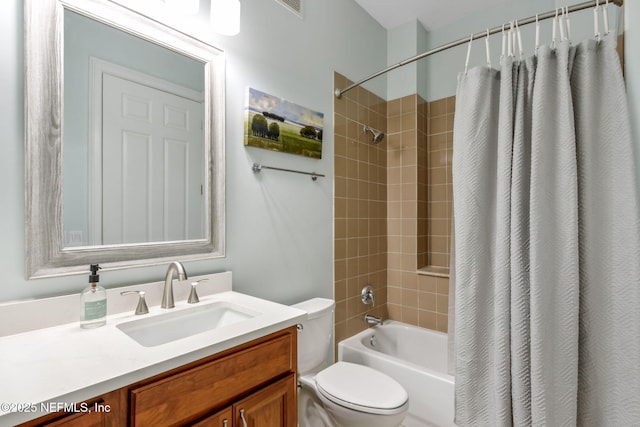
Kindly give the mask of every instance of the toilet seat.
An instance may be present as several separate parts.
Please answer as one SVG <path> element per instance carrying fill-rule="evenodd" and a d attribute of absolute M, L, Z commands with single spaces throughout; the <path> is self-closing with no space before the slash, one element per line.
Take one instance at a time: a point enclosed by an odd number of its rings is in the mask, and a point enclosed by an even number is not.
<path fill-rule="evenodd" d="M 327 399 L 341 406 L 358 411 L 372 414 L 389 415 L 396 414 L 405 410 L 408 403 L 408 395 L 406 391 L 400 384 L 390 377 L 367 366 L 340 361 L 317 374 L 315 380 L 318 392 Z"/>

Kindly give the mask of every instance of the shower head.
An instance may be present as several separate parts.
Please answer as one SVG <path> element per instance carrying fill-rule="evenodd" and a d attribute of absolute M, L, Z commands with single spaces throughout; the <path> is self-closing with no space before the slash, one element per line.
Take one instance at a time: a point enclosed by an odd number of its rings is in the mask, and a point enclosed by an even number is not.
<path fill-rule="evenodd" d="M 365 133 L 370 133 L 373 137 L 372 142 L 373 144 L 377 144 L 381 142 L 385 135 L 382 131 L 379 131 L 372 128 L 366 125 L 365 124 L 363 129 Z"/>

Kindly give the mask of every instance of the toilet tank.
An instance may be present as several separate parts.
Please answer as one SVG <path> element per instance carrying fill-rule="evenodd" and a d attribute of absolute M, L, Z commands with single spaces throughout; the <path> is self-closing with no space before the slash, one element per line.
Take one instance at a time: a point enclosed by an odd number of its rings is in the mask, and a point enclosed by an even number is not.
<path fill-rule="evenodd" d="M 331 346 L 331 338 L 333 327 L 333 312 L 335 303 L 332 299 L 318 298 L 314 298 L 293 305 L 293 307 L 307 312 L 307 318 L 301 322 L 302 328 L 298 334 L 298 370 L 299 374 L 303 375 L 314 371 L 318 371 L 328 365 L 328 358 Z"/>

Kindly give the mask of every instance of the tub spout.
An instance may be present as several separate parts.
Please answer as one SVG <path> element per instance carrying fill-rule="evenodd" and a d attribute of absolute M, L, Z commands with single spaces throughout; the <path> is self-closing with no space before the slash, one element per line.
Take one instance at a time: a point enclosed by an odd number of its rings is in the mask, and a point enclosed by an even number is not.
<path fill-rule="evenodd" d="M 373 315 L 367 314 L 365 314 L 364 320 L 366 324 L 381 325 L 383 324 L 383 320 L 379 317 Z"/>

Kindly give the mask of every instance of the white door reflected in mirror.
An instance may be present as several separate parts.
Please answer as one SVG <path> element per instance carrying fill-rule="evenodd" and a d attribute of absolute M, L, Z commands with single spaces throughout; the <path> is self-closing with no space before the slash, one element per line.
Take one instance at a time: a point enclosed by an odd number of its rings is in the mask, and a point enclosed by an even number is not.
<path fill-rule="evenodd" d="M 203 146 L 202 127 L 203 105 L 184 96 L 110 75 L 103 74 L 103 97 L 102 180 L 102 198 L 94 201 L 102 205 L 101 209 L 94 209 L 96 223 L 89 230 L 102 231 L 102 236 L 91 240 L 96 244 L 117 244 L 198 239 L 203 237 L 203 211 L 204 207 L 202 189 L 204 181 L 202 160 Z"/>

